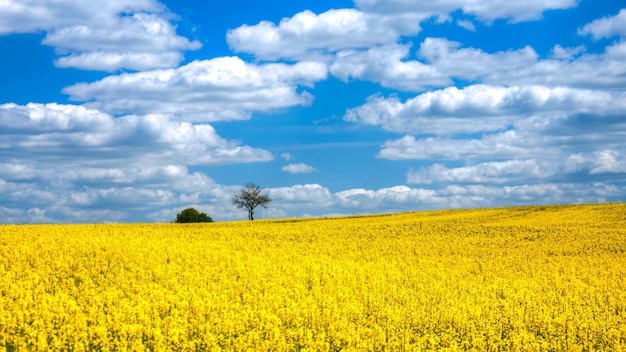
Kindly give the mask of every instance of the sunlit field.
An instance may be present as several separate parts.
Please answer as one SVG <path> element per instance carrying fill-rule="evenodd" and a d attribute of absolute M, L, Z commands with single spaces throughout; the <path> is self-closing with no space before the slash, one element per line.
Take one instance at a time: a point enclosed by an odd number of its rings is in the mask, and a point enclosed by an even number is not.
<path fill-rule="evenodd" d="M 177 350 L 184 351 L 373 351 L 465 350 L 484 351 L 626 351 L 626 204 L 609 204 L 442 211 L 351 218 L 188 224 L 74 225 L 0 225 L 0 351 L 88 350 L 107 351 Z"/>

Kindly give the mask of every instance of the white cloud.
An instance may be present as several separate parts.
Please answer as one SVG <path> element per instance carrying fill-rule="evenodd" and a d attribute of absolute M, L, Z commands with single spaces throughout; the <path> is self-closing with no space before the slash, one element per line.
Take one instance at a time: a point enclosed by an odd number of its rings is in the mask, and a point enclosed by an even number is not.
<path fill-rule="evenodd" d="M 608 56 L 616 60 L 616 61 L 619 60 L 626 61 L 626 41 L 622 41 L 606 48 L 607 57 Z"/>
<path fill-rule="evenodd" d="M 438 70 L 445 73 L 450 77 L 461 77 L 467 79 L 476 79 L 491 75 L 495 72 L 518 70 L 535 64 L 538 59 L 538 55 L 531 47 L 527 46 L 521 49 L 499 52 L 491 54 L 475 48 L 462 48 L 461 43 L 452 41 L 442 38 L 436 38 L 428 37 L 422 42 L 417 54 L 428 62 Z"/>
<path fill-rule="evenodd" d="M 441 191 L 441 195 L 454 199 L 458 198 L 467 200 L 474 199 L 472 207 L 479 206 L 493 206 L 521 204 L 552 204 L 597 203 L 606 202 L 614 198 L 615 193 L 623 192 L 626 188 L 600 182 L 583 184 L 577 183 L 549 183 L 527 184 L 499 187 L 495 186 L 475 185 L 463 186 L 455 185 L 446 187 Z"/>
<path fill-rule="evenodd" d="M 618 79 L 626 74 L 626 45 L 619 43 L 607 47 L 604 53 L 584 54 L 584 47 L 566 48 L 556 44 L 551 57 L 543 58 L 530 46 L 491 53 L 480 49 L 463 47 L 461 43 L 442 38 L 425 38 L 417 52 L 417 59 L 413 59 L 409 51 L 411 43 L 401 40 L 419 33 L 421 22 L 432 17 L 449 20 L 449 14 L 457 9 L 488 22 L 498 18 L 507 18 L 515 22 L 539 18 L 543 11 L 568 8 L 577 5 L 575 0 L 535 1 L 521 4 L 497 1 L 477 3 L 473 1 L 424 2 L 410 1 L 381 2 L 365 0 L 357 3 L 362 9 L 347 9 L 333 10 L 317 15 L 308 10 L 283 20 L 277 25 L 266 21 L 254 26 L 243 26 L 228 32 L 229 43 L 234 50 L 253 54 L 261 59 L 315 60 L 329 65 L 330 73 L 343 81 L 358 80 L 376 82 L 387 88 L 418 92 L 431 87 L 443 87 L 451 85 L 455 79 L 489 84 L 516 85 L 573 86 L 582 88 L 625 87 L 624 80 Z M 617 35 L 623 33 L 620 20 L 625 10 L 618 15 L 593 22 L 578 32 L 582 34 Z M 473 22 L 468 19 L 456 19 L 457 24 L 469 30 L 475 30 Z"/>
<path fill-rule="evenodd" d="M 309 93 L 299 91 L 299 86 L 310 86 L 315 82 L 326 78 L 327 72 L 325 65 L 311 62 L 302 62 L 292 65 L 279 63 L 259 65 L 247 63 L 236 57 L 221 57 L 210 60 L 195 61 L 175 69 L 158 70 L 110 76 L 94 83 L 81 83 L 65 88 L 64 92 L 74 100 L 89 101 L 87 105 L 112 114 L 145 114 L 154 113 L 175 115 L 182 119 L 201 122 L 248 119 L 251 111 L 264 111 L 309 103 L 312 99 Z"/>
<path fill-rule="evenodd" d="M 422 1 L 399 1 L 360 0 L 355 2 L 360 9 L 334 9 L 318 14 L 306 10 L 291 17 L 282 19 L 278 25 L 265 20 L 255 25 L 243 25 L 228 32 L 227 41 L 233 51 L 251 53 L 258 58 L 266 60 L 274 60 L 284 58 L 297 60 L 314 57 L 320 60 L 328 60 L 327 55 L 339 51 L 353 49 L 366 49 L 376 46 L 396 43 L 401 36 L 414 36 L 421 30 L 420 23 L 430 18 L 445 18 L 452 12 L 458 9 L 469 15 L 473 15 L 484 21 L 489 22 L 499 18 L 506 18 L 515 22 L 538 19 L 545 10 L 570 8 L 576 5 L 576 0 L 537 0 L 522 3 L 501 1 L 497 0 L 480 2 L 463 0 L 426 2 Z M 472 31 L 476 30 L 470 20 L 459 20 L 458 25 Z"/>
<path fill-rule="evenodd" d="M 391 160 L 430 160 L 434 159 L 455 160 L 494 158 L 531 157 L 535 153 L 542 152 L 541 147 L 537 145 L 537 141 L 529 141 L 522 135 L 512 130 L 500 133 L 487 135 L 479 139 L 457 139 L 429 137 L 421 139 L 408 135 L 398 139 L 385 142 L 381 147 L 378 157 Z"/>
<path fill-rule="evenodd" d="M 571 160 L 571 168 L 575 165 L 582 168 L 580 158 L 584 157 L 586 167 L 610 170 L 620 170 L 620 161 L 616 164 L 611 162 L 616 155 L 623 157 L 623 145 L 622 141 L 626 126 L 614 125 L 610 123 L 604 124 L 600 122 L 585 136 L 584 127 L 570 135 L 565 134 L 569 128 L 565 124 L 560 126 L 556 125 L 548 129 L 535 131 L 525 130 L 511 130 L 499 133 L 485 135 L 480 138 L 460 138 L 456 139 L 431 137 L 423 138 L 408 135 L 398 139 L 385 142 L 377 156 L 384 159 L 395 160 L 470 160 L 509 159 L 514 158 L 522 160 L 537 157 L 541 160 L 554 163 L 556 159 L 564 160 L 572 156 L 578 155 L 578 159 Z M 601 156 L 606 164 L 591 164 L 589 159 L 598 161 Z M 594 130 L 612 129 L 604 135 Z M 576 152 L 580 150 L 585 150 L 585 152 Z"/>
<path fill-rule="evenodd" d="M 46 191 L 46 184 L 3 181 L 0 175 L 0 199 L 3 205 L 0 212 L 5 222 L 56 222 L 61 219 L 65 222 L 172 221 L 181 209 L 192 207 L 206 213 L 218 221 L 245 219 L 246 213 L 235 209 L 230 203 L 230 198 L 239 187 L 219 185 L 201 173 L 185 174 L 183 169 L 174 170 L 169 179 L 174 183 L 166 186 L 152 177 L 136 178 L 133 185 L 122 184 L 107 186 L 99 180 L 99 187 L 87 184 L 75 189 L 57 187 Z M 328 216 L 340 214 L 377 213 L 420 210 L 497 206 L 517 204 L 584 203 L 616 201 L 616 195 L 623 194 L 626 188 L 602 182 L 574 183 L 521 183 L 513 185 L 499 186 L 476 184 L 452 184 L 440 188 L 428 189 L 399 186 L 377 189 L 349 189 L 334 193 L 319 184 L 297 185 L 266 189 L 272 199 L 269 209 L 258 209 L 258 218 L 305 216 Z M 165 183 L 167 171 L 162 169 L 157 172 L 151 171 L 151 175 L 159 174 Z M 193 184 L 192 179 L 201 182 Z"/>
<path fill-rule="evenodd" d="M 459 185 L 451 185 L 436 189 L 413 188 L 405 186 L 399 186 L 377 189 L 349 189 L 331 194 L 325 187 L 316 184 L 310 185 L 297 185 L 272 189 L 268 190 L 273 200 L 272 206 L 274 214 L 290 214 L 292 209 L 305 207 L 311 210 L 310 216 L 322 216 L 338 214 L 373 213 L 435 209 L 479 207 L 518 204 L 544 204 L 565 202 L 572 203 L 590 203 L 610 200 L 616 193 L 623 190 L 609 184 L 595 183 L 581 185 L 574 183 L 549 183 L 529 184 L 523 183 L 511 186 Z"/>
<path fill-rule="evenodd" d="M 110 208 L 122 204 L 126 207 L 138 207 L 138 208 L 154 206 L 163 206 L 174 203 L 175 193 L 170 190 L 144 188 L 133 186 L 127 187 L 93 188 L 82 191 L 70 193 L 70 196 L 65 203 L 70 206 L 79 207 L 92 206 L 106 208 Z"/>
<path fill-rule="evenodd" d="M 0 34 L 37 32 L 41 31 L 47 33 L 43 43 L 54 47 L 61 57 L 55 63 L 60 67 L 69 67 L 90 70 L 115 71 L 121 69 L 144 70 L 159 68 L 176 67 L 183 59 L 182 51 L 198 49 L 201 45 L 198 41 L 191 41 L 176 34 L 176 29 L 169 20 L 173 17 L 160 2 L 150 0 L 128 1 L 87 2 L 79 0 L 43 1 L 30 0 L 25 2 L 6 1 L 0 3 Z"/>
<path fill-rule="evenodd" d="M 463 28 L 467 30 L 472 32 L 476 32 L 476 29 L 474 23 L 468 20 L 459 20 L 456 22 L 458 26 Z"/>
<path fill-rule="evenodd" d="M 569 156 L 564 162 L 563 172 L 568 173 L 577 173 L 586 172 L 591 175 L 606 174 L 626 174 L 626 149 L 622 148 L 623 149 L 605 149 L 592 152 L 582 153 L 576 153 Z"/>
<path fill-rule="evenodd" d="M 19 223 L 25 220 L 22 218 L 23 211 L 19 209 L 8 208 L 3 206 L 0 206 L 0 217 L 3 218 L 5 223 Z M 2 184 L 2 180 L 0 180 L 0 185 Z"/>
<path fill-rule="evenodd" d="M 48 34 L 42 43 L 55 47 L 58 53 L 72 53 L 57 59 L 56 64 L 60 67 L 71 67 L 90 70 L 116 71 L 121 68 L 140 70 L 175 67 L 183 60 L 182 51 L 199 49 L 200 42 L 191 42 L 187 39 L 176 35 L 174 27 L 164 19 L 152 14 L 140 14 L 113 19 L 112 23 L 108 23 L 104 26 L 96 28 L 92 26 L 81 25 L 64 28 Z"/>
<path fill-rule="evenodd" d="M 17 181 L 25 181 L 34 179 L 37 174 L 37 169 L 33 166 L 24 164 L 17 162 L 5 163 L 0 163 L 0 178 L 3 178 L 4 180 Z"/>
<path fill-rule="evenodd" d="M 512 75 L 502 75 L 505 80 L 509 80 L 513 84 L 539 84 L 553 86 L 567 85 L 573 87 L 596 89 L 621 89 L 626 88 L 626 83 L 618 77 L 626 74 L 625 62 L 626 57 L 620 49 L 620 43 L 613 46 L 606 47 L 605 52 L 601 54 L 585 54 L 570 60 L 546 60 L 540 61 L 535 65 L 522 70 Z M 490 81 L 498 80 L 498 75 L 488 77 Z"/>
<path fill-rule="evenodd" d="M 553 163 L 541 163 L 534 159 L 528 159 L 526 160 L 510 160 L 497 162 L 488 162 L 456 168 L 447 168 L 443 165 L 439 164 L 434 164 L 429 167 L 420 169 L 416 171 L 411 171 L 407 173 L 407 183 L 420 184 L 456 184 L 475 183 L 492 184 L 516 182 L 529 182 L 537 179 L 542 180 L 554 176 L 558 171 Z"/>
<path fill-rule="evenodd" d="M 79 209 L 53 205 L 44 208 L 36 207 L 26 209 L 8 208 L 0 207 L 0 215 L 5 223 L 58 223 L 63 221 L 60 219 L 68 219 L 73 222 L 101 223 L 103 222 L 110 223 L 123 221 L 126 215 L 124 212 L 108 210 L 109 209 Z"/>
<path fill-rule="evenodd" d="M 272 188 L 267 190 L 274 203 L 283 203 L 282 206 L 287 208 L 292 207 L 298 204 L 300 205 L 304 204 L 308 207 L 327 207 L 332 205 L 334 201 L 332 195 L 328 189 L 318 184 L 307 184 L 303 185 L 295 185 L 288 187 L 282 187 Z"/>
<path fill-rule="evenodd" d="M 404 102 L 394 96 L 387 98 L 376 96 L 370 97 L 365 105 L 347 110 L 344 120 L 367 125 L 381 126 L 385 130 L 402 133 L 453 135 L 459 133 L 489 132 L 507 129 L 524 117 L 539 116 L 556 119 L 575 114 L 619 115 L 626 112 L 626 94 L 622 92 L 612 92 L 564 88 L 551 88 L 538 86 L 518 87 L 507 87 L 484 85 L 474 85 L 461 89 L 453 87 L 421 94 Z"/>
<path fill-rule="evenodd" d="M 336 194 L 340 205 L 346 208 L 357 208 L 375 210 L 381 212 L 390 211 L 401 206 L 407 207 L 407 205 L 420 206 L 426 205 L 432 207 L 442 206 L 445 200 L 437 196 L 436 191 L 432 190 L 418 189 L 414 189 L 404 186 L 394 186 L 396 187 L 384 188 L 377 190 L 353 189 L 340 192 Z"/>
<path fill-rule="evenodd" d="M 145 12 L 160 12 L 164 11 L 164 6 L 155 0 L 140 0 L 134 1 L 116 0 L 99 3 L 76 0 L 60 0 L 56 1 L 36 0 L 5 0 L 0 3 L 0 34 L 21 33 L 30 33 L 80 24 L 86 21 L 110 19 L 110 16 L 124 13 Z"/>
<path fill-rule="evenodd" d="M 508 19 L 513 22 L 518 22 L 539 19 L 544 11 L 548 10 L 563 9 L 574 7 L 578 3 L 574 0 L 533 0 L 521 2 L 496 0 L 485 0 L 481 1 L 469 0 L 430 1 L 410 0 L 356 0 L 355 2 L 358 7 L 364 11 L 389 14 L 392 13 L 411 13 L 428 14 L 441 16 L 458 9 L 462 10 L 466 14 L 475 16 L 484 21 L 489 22 L 499 18 Z"/>
<path fill-rule="evenodd" d="M 317 169 L 311 166 L 304 163 L 297 163 L 293 164 L 290 164 L 282 167 L 281 170 L 287 172 L 291 174 L 297 174 L 308 173 L 317 172 Z"/>
<path fill-rule="evenodd" d="M 624 126 L 620 130 L 614 125 L 605 125 L 602 129 L 617 129 L 608 134 L 606 139 L 591 130 L 589 139 L 575 135 L 564 138 L 560 133 L 568 129 L 564 126 L 553 135 L 547 132 L 536 135 L 528 131 L 524 132 L 509 131 L 484 137 L 479 139 L 445 139 L 433 138 L 417 139 L 412 135 L 384 143 L 378 157 L 394 160 L 446 160 L 465 161 L 465 166 L 449 168 L 439 163 L 409 171 L 406 178 L 407 183 L 440 185 L 445 184 L 486 184 L 490 185 L 503 184 L 526 184 L 530 185 L 543 182 L 573 182 L 588 183 L 601 176 L 603 180 L 620 182 L 626 174 L 626 150 L 620 140 L 624 133 Z M 474 163 L 475 159 L 483 162 Z M 583 153 L 578 150 L 588 150 Z"/>
<path fill-rule="evenodd" d="M 626 155 L 623 151 L 609 150 L 605 150 L 595 153 L 597 157 L 594 161 L 594 167 L 590 170 L 590 174 L 617 173 L 626 174 Z"/>
<path fill-rule="evenodd" d="M 94 164 L 107 165 L 118 162 L 121 156 L 130 161 L 159 164 L 174 159 L 189 165 L 204 165 L 272 160 L 270 152 L 236 144 L 218 136 L 213 127 L 207 124 L 193 125 L 187 122 L 176 121 L 165 115 L 152 115 L 142 116 L 130 115 L 117 118 L 93 109 L 71 105 L 30 103 L 26 105 L 6 104 L 0 105 L 0 132 L 2 139 L 0 145 L 5 157 L 11 160 L 37 160 L 37 162 L 54 163 L 64 161 L 74 164 L 92 165 Z M 65 159 L 72 154 L 75 159 Z"/>
<path fill-rule="evenodd" d="M 187 165 L 213 165 L 269 161 L 274 157 L 267 151 L 246 146 L 221 138 L 210 125 L 183 122 L 164 115 L 129 115 L 116 118 L 94 109 L 72 105 L 31 103 L 26 105 L 0 104 L 0 202 L 4 207 L 1 211 L 8 215 L 5 221 L 20 222 L 54 222 L 61 219 L 67 222 L 140 221 L 152 220 L 168 222 L 172 219 L 151 217 L 146 218 L 147 214 L 159 213 L 156 209 L 177 205 L 202 204 L 211 207 L 220 217 L 231 213 L 230 198 L 235 190 L 218 184 L 201 172 L 190 172 Z"/>
<path fill-rule="evenodd" d="M 615 195 L 626 190 L 625 188 L 599 182 L 583 184 L 573 183 L 555 183 L 546 182 L 534 184 L 522 183 L 510 186 L 470 185 L 450 185 L 435 189 L 415 188 L 400 186 L 376 189 L 349 189 L 331 194 L 325 187 L 316 184 L 310 185 L 297 185 L 268 190 L 274 201 L 271 207 L 276 214 L 290 214 L 293 208 L 301 209 L 305 206 L 311 210 L 310 216 L 329 216 L 339 214 L 378 213 L 432 209 L 466 208 L 473 207 L 499 206 L 515 204 L 585 203 L 605 202 L 614 199 Z"/>
<path fill-rule="evenodd" d="M 580 29 L 578 33 L 581 35 L 592 35 L 594 39 L 609 38 L 615 36 L 622 37 L 626 37 L 626 9 L 622 9 L 617 15 L 604 17 L 587 24 Z"/>
<path fill-rule="evenodd" d="M 385 87 L 407 91 L 422 91 L 427 88 L 450 86 L 455 79 L 464 81 L 511 86 L 516 85 L 540 85 L 550 87 L 568 86 L 582 88 L 625 88 L 626 82 L 619 78 L 626 74 L 626 44 L 620 42 L 606 47 L 604 53 L 594 54 L 583 54 L 584 47 L 566 48 L 556 45 L 550 57 L 542 59 L 530 45 L 520 49 L 489 53 L 479 49 L 462 47 L 461 43 L 441 38 L 427 37 L 416 52 L 418 60 L 409 59 L 409 46 L 392 43 L 359 50 L 355 49 L 338 51 L 332 60 L 328 60 L 331 74 L 345 81 L 352 79 L 376 82 Z"/>
<path fill-rule="evenodd" d="M 373 14 L 367 14 L 355 9 L 333 9 L 318 15 L 308 10 L 299 13 L 290 18 L 283 19 L 278 25 L 265 21 L 253 26 L 245 25 L 232 30 L 227 35 L 227 39 L 230 46 L 234 51 L 252 53 L 257 57 L 263 59 L 277 59 L 281 58 L 298 59 L 305 57 L 320 56 L 340 50 L 354 48 L 365 48 L 379 44 L 394 43 L 401 35 L 410 34 L 415 34 L 420 31 L 419 22 L 427 17 L 421 16 L 395 16 L 391 18 Z"/>
<path fill-rule="evenodd" d="M 136 70 L 146 70 L 160 68 L 175 67 L 182 59 L 182 55 L 178 52 L 171 52 L 152 54 L 154 53 L 120 52 L 95 51 L 91 52 L 78 54 L 73 54 L 59 58 L 55 62 L 58 67 L 69 68 L 74 68 L 88 70 L 97 70 L 113 72 L 121 68 Z"/>
<path fill-rule="evenodd" d="M 106 27 L 92 27 L 85 25 L 79 25 L 66 27 L 48 34 L 42 43 L 53 47 L 62 52 L 79 52 L 83 51 L 92 52 L 101 50 L 108 51 L 115 51 L 126 46 L 131 47 L 133 51 L 144 52 L 166 52 L 172 50 L 186 50 L 199 47 L 199 43 L 191 43 L 187 38 L 176 36 L 174 27 L 169 22 L 155 14 L 136 13 L 129 16 L 119 17 L 113 17 Z"/>
<path fill-rule="evenodd" d="M 418 61 L 403 60 L 408 55 L 410 47 L 408 45 L 390 44 L 370 48 L 366 50 L 345 50 L 338 52 L 330 65 L 329 71 L 336 77 L 344 81 L 355 80 L 361 80 L 377 82 L 385 87 L 394 88 L 411 91 L 421 90 L 427 87 L 448 85 L 452 82 L 447 73 L 443 74 L 436 68 Z"/>
<path fill-rule="evenodd" d="M 557 44 L 552 48 L 552 54 L 555 59 L 562 60 L 570 60 L 577 56 L 585 51 L 585 47 L 581 45 L 576 47 L 570 48 L 563 47 Z"/>
<path fill-rule="evenodd" d="M 606 88 L 625 87 L 625 82 L 619 78 L 626 73 L 626 65 L 620 47 L 620 43 L 607 47 L 604 53 L 598 54 L 586 54 L 575 56 L 577 48 L 564 57 L 564 51 L 556 47 L 556 54 L 552 58 L 540 59 L 534 49 L 528 46 L 521 49 L 492 53 L 473 48 L 463 48 L 460 43 L 441 38 L 426 38 L 421 45 L 418 52 L 419 57 L 423 58 L 433 70 L 444 73 L 450 78 L 454 78 L 473 81 L 478 80 L 486 84 L 515 85 L 541 85 L 553 87 L 566 86 L 584 88 Z"/>
<path fill-rule="evenodd" d="M 531 86 L 527 87 L 498 87 L 479 85 L 462 89 L 452 88 L 422 94 L 403 103 L 397 98 L 374 97 L 361 107 L 348 111 L 345 118 L 350 121 L 372 125 L 378 125 L 388 130 L 401 133 L 412 133 L 383 144 L 377 157 L 392 160 L 420 160 L 424 161 L 449 160 L 466 162 L 464 166 L 449 168 L 437 162 L 407 174 L 407 183 L 430 184 L 535 184 L 539 182 L 591 182 L 595 176 L 602 175 L 602 179 L 619 182 L 626 173 L 626 156 L 623 141 L 626 130 L 622 117 L 626 114 L 626 97 L 624 92 Z"/>
<path fill-rule="evenodd" d="M 171 221 L 182 208 L 193 206 L 218 220 L 245 219 L 245 212 L 236 212 L 229 200 L 239 187 L 219 184 L 205 174 L 188 166 L 271 161 L 272 153 L 221 138 L 208 122 L 247 119 L 252 114 L 311 103 L 312 97 L 305 89 L 331 74 L 344 81 L 361 80 L 375 82 L 387 88 L 418 92 L 434 87 L 448 87 L 409 98 L 373 96 L 363 105 L 346 111 L 345 119 L 353 123 L 380 127 L 404 136 L 384 143 L 377 157 L 394 160 L 422 160 L 431 163 L 407 174 L 406 183 L 429 185 L 425 189 L 401 185 L 376 189 L 348 189 L 334 193 L 319 183 L 267 189 L 274 200 L 269 210 L 260 210 L 261 217 L 369 213 L 426 209 L 524 204 L 614 201 L 624 194 L 626 114 L 625 80 L 626 44 L 621 39 L 607 45 L 602 53 L 588 53 L 584 46 L 566 47 L 557 44 L 546 57 L 529 46 L 491 52 L 442 38 L 425 38 L 416 51 L 408 38 L 417 34 L 423 21 L 454 23 L 473 32 L 477 23 L 505 19 L 516 22 L 540 18 L 544 11 L 576 6 L 575 0 L 479 1 L 356 0 L 359 9 L 338 9 L 316 14 L 307 10 L 277 23 L 264 22 L 234 29 L 226 35 L 232 50 L 254 54 L 259 61 L 251 63 L 233 56 L 193 62 L 177 68 L 184 51 L 198 49 L 200 43 L 177 35 L 173 17 L 163 5 L 153 0 L 89 2 L 75 0 L 0 2 L 0 34 L 38 32 L 45 35 L 44 44 L 54 47 L 58 55 L 57 66 L 112 72 L 127 69 L 146 72 L 113 75 L 97 82 L 76 84 L 63 91 L 85 106 L 54 104 L 0 104 L 0 217 L 9 222 L 100 221 Z M 625 9 L 614 15 L 584 25 L 577 33 L 597 39 L 623 37 Z M 282 168 L 291 173 L 316 171 L 311 165 L 293 163 Z M 450 87 L 456 82 L 482 82 L 464 88 Z M 263 62 L 280 59 L 300 61 L 296 64 Z M 283 160 L 293 160 L 289 153 L 281 154 Z"/>

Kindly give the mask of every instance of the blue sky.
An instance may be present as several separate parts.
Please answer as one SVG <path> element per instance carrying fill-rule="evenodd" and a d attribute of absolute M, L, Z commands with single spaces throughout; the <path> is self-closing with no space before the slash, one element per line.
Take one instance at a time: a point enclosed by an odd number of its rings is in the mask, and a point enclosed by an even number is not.
<path fill-rule="evenodd" d="M 98 3 L 79 0 L 0 0 L 0 223 L 79 222 L 169 222 L 183 209 L 192 206 L 219 221 L 246 219 L 247 213 L 233 207 L 229 199 L 247 182 L 257 183 L 274 198 L 269 208 L 257 210 L 257 218 L 325 216 L 439 209 L 563 203 L 624 202 L 626 191 L 626 2 L 610 0 L 446 1 L 390 0 L 320 1 L 275 1 L 270 4 L 249 0 L 195 1 L 116 0 Z"/>

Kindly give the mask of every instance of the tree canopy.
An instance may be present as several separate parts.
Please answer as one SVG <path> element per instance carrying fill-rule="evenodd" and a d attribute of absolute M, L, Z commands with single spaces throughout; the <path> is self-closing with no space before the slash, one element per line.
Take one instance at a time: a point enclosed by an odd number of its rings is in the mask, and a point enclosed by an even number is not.
<path fill-rule="evenodd" d="M 248 210 L 248 220 L 254 220 L 254 210 L 257 206 L 261 206 L 266 209 L 271 200 L 268 194 L 262 193 L 262 192 L 259 186 L 253 183 L 248 183 L 240 192 L 234 195 L 232 199 L 232 203 L 239 208 L 244 208 Z"/>
<path fill-rule="evenodd" d="M 175 222 L 178 223 L 185 223 L 206 222 L 213 222 L 212 218 L 206 214 L 198 212 L 195 208 L 188 208 L 177 214 Z"/>

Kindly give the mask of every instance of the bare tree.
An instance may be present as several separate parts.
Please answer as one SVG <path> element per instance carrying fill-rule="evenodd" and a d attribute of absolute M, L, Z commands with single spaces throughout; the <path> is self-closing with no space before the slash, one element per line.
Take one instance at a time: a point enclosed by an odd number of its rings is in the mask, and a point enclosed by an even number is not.
<path fill-rule="evenodd" d="M 267 194 L 263 194 L 259 186 L 253 183 L 248 183 L 241 191 L 233 196 L 232 201 L 233 205 L 237 206 L 237 208 L 244 208 L 248 210 L 248 220 L 254 220 L 254 209 L 259 205 L 263 207 L 263 208 L 267 208 L 267 205 L 271 202 L 271 198 Z"/>

